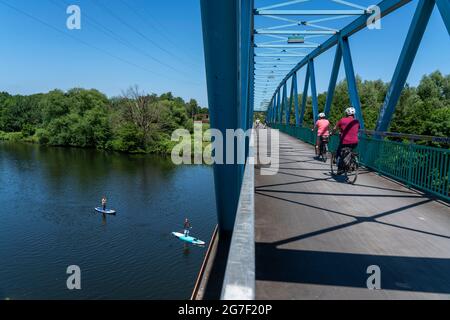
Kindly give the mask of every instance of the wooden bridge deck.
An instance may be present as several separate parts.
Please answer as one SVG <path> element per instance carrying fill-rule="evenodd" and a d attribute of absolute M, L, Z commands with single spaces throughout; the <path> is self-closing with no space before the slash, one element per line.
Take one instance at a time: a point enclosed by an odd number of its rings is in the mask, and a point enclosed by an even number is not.
<path fill-rule="evenodd" d="M 349 185 L 330 175 L 329 165 L 315 160 L 313 147 L 280 132 L 280 168 L 278 174 L 273 176 L 262 176 L 256 168 L 255 202 L 256 280 L 256 299 L 450 299 L 450 206 L 446 203 L 435 200 L 421 193 L 411 190 L 396 182 L 365 170 L 361 172 L 356 185 Z M 378 265 L 381 270 L 381 290 L 368 290 L 366 283 L 369 276 L 366 272 L 370 265 Z"/>

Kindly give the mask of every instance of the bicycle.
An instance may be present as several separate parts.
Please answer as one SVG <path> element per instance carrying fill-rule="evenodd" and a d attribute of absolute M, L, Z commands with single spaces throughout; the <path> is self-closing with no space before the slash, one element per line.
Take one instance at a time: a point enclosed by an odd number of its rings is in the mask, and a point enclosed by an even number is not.
<path fill-rule="evenodd" d="M 319 152 L 318 157 L 320 160 L 321 158 L 323 162 L 326 163 L 328 158 L 328 146 L 329 138 L 327 137 L 321 136 L 317 138 L 320 139 L 319 148 Z"/>
<path fill-rule="evenodd" d="M 338 175 L 344 175 L 347 183 L 354 185 L 358 177 L 359 164 L 358 153 L 354 152 L 351 148 L 345 147 L 341 149 L 341 157 L 340 161 L 342 164 L 342 168 L 340 171 L 338 167 L 336 152 L 332 153 L 331 164 L 331 173 L 333 176 Z"/>

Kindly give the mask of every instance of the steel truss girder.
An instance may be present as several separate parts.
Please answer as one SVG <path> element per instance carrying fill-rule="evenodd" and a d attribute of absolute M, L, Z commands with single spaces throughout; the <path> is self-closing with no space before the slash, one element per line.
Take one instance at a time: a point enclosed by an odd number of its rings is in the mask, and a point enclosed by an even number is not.
<path fill-rule="evenodd" d="M 338 44 L 341 37 L 348 37 L 366 27 L 367 23 L 367 16 L 364 15 L 357 18 L 352 22 L 341 30 L 338 34 L 334 35 L 309 54 L 293 68 L 291 72 L 287 74 L 285 78 L 280 83 L 277 89 L 279 89 L 283 84 L 285 82 L 292 77 L 295 72 L 296 72 L 304 66 L 308 64 L 308 62 Z M 408 3 L 413 0 L 384 0 L 378 4 L 380 11 L 381 17 L 385 16 Z"/>

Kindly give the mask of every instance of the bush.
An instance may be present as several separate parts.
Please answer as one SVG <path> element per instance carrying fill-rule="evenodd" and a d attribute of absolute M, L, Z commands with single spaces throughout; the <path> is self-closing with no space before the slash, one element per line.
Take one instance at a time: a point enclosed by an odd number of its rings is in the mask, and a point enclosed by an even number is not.
<path fill-rule="evenodd" d="M 115 151 L 134 153 L 142 153 L 146 151 L 143 145 L 144 134 L 132 123 L 126 123 L 120 127 L 115 134 L 114 138 L 107 147 Z"/>
<path fill-rule="evenodd" d="M 15 142 L 20 141 L 23 139 L 23 135 L 22 132 L 6 132 L 0 131 L 0 140 L 7 141 Z"/>

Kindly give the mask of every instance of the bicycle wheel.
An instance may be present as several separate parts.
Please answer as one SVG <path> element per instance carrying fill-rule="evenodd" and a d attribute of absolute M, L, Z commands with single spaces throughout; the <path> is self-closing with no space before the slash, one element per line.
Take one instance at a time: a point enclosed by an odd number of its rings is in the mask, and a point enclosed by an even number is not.
<path fill-rule="evenodd" d="M 337 154 L 333 153 L 331 155 L 331 161 L 330 165 L 331 169 L 331 173 L 332 175 L 336 175 L 338 170 L 338 168 L 336 160 L 336 155 Z"/>
<path fill-rule="evenodd" d="M 352 185 L 356 183 L 358 176 L 359 165 L 358 160 L 356 157 L 352 157 L 351 163 L 349 166 L 348 170 L 346 170 L 346 179 L 347 183 L 352 184 Z"/>
<path fill-rule="evenodd" d="M 322 153 L 323 162 L 326 163 L 328 159 L 328 149 L 327 144 L 323 144 Z"/>

